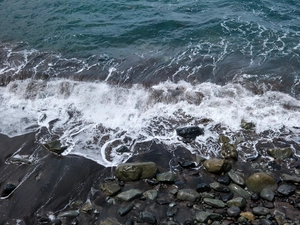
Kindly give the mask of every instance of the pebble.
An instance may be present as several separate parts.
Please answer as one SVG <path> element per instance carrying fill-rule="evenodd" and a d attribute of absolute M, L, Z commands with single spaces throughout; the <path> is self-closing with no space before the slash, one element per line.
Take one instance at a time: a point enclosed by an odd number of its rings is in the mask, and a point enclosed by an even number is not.
<path fill-rule="evenodd" d="M 240 186 L 245 186 L 245 182 L 243 178 L 232 170 L 231 169 L 228 173 L 228 175 L 233 182 Z"/>
<path fill-rule="evenodd" d="M 202 211 L 196 213 L 195 218 L 198 222 L 207 222 L 211 219 L 212 220 L 219 221 L 223 219 L 223 216 L 219 214 L 215 213 L 206 212 Z"/>
<path fill-rule="evenodd" d="M 247 199 L 250 198 L 250 194 L 245 190 L 239 186 L 235 184 L 231 183 L 228 187 L 229 187 L 230 191 L 234 193 L 235 194 Z"/>
<path fill-rule="evenodd" d="M 275 207 L 273 203 L 272 202 L 264 201 L 263 204 L 263 206 L 269 209 L 273 209 Z"/>
<path fill-rule="evenodd" d="M 255 219 L 255 217 L 253 213 L 249 212 L 243 212 L 239 214 L 241 215 L 240 216 L 252 221 L 256 220 Z"/>
<path fill-rule="evenodd" d="M 116 196 L 117 200 L 126 201 L 127 201 L 127 202 L 142 196 L 142 194 L 143 194 L 141 190 L 137 189 L 130 189 L 130 190 L 122 192 Z"/>
<path fill-rule="evenodd" d="M 242 197 L 238 197 L 233 199 L 228 201 L 227 203 L 228 207 L 230 207 L 235 206 L 241 209 L 245 207 L 247 203 L 247 201 Z"/>
<path fill-rule="evenodd" d="M 273 225 L 273 222 L 267 219 L 262 219 L 260 220 L 261 224 L 262 225 Z"/>
<path fill-rule="evenodd" d="M 229 176 L 227 175 L 229 174 L 224 174 L 226 175 L 223 175 L 217 178 L 217 181 L 222 184 L 227 185 L 229 185 L 231 181 Z"/>
<path fill-rule="evenodd" d="M 230 191 L 228 187 L 218 182 L 214 182 L 210 184 L 210 187 L 214 190 L 220 192 L 228 192 Z"/>
<path fill-rule="evenodd" d="M 177 195 L 177 199 L 185 201 L 195 201 L 199 199 L 200 198 L 200 194 L 194 190 L 192 189 L 182 189 L 178 191 Z"/>
<path fill-rule="evenodd" d="M 265 189 L 264 187 L 260 193 L 260 196 L 261 198 L 271 202 L 275 199 L 274 198 L 275 195 L 273 191 L 267 187 Z"/>
<path fill-rule="evenodd" d="M 295 175 L 282 174 L 281 177 L 283 181 L 287 182 L 291 182 L 300 183 L 300 177 L 299 177 Z"/>
<path fill-rule="evenodd" d="M 168 172 L 162 173 L 156 175 L 156 180 L 160 182 L 174 182 L 176 177 L 175 178 L 175 174 L 173 172 L 169 171 Z"/>
<path fill-rule="evenodd" d="M 231 192 L 227 193 L 225 193 L 220 196 L 220 199 L 224 202 L 226 202 L 230 200 L 234 197 L 234 194 Z"/>
<path fill-rule="evenodd" d="M 197 192 L 209 192 L 211 189 L 210 185 L 206 183 L 202 183 L 198 184 L 196 188 Z"/>
<path fill-rule="evenodd" d="M 117 213 L 121 216 L 124 216 L 132 210 L 134 206 L 131 202 L 130 204 L 127 205 L 118 209 Z"/>
<path fill-rule="evenodd" d="M 156 224 L 156 218 L 149 212 L 141 212 L 140 215 L 140 219 L 144 221 L 143 222 L 151 224 Z"/>
<path fill-rule="evenodd" d="M 268 174 L 263 172 L 259 172 L 252 175 L 246 179 L 246 185 L 250 191 L 260 193 L 263 188 L 267 187 L 273 191 L 275 191 L 277 188 L 277 183 L 275 179 L 271 176 Z"/>
<path fill-rule="evenodd" d="M 205 198 L 203 200 L 206 204 L 216 208 L 224 208 L 226 205 L 227 204 L 222 201 L 217 199 Z"/>
<path fill-rule="evenodd" d="M 263 216 L 264 216 L 270 213 L 269 209 L 264 207 L 254 207 L 252 210 L 254 215 Z"/>
<path fill-rule="evenodd" d="M 145 191 L 143 194 L 143 196 L 150 200 L 155 200 L 156 199 L 158 195 L 158 191 L 156 190 L 147 190 L 149 191 Z"/>
<path fill-rule="evenodd" d="M 72 218 L 77 217 L 79 215 L 79 211 L 77 210 L 70 210 L 68 211 L 60 212 L 57 217 L 57 218 L 61 218 L 65 217 Z"/>
<path fill-rule="evenodd" d="M 231 207 L 227 209 L 227 212 L 228 216 L 233 217 L 237 217 L 239 216 L 241 211 L 239 207 L 235 206 L 231 206 Z"/>
<path fill-rule="evenodd" d="M 279 186 L 277 190 L 278 193 L 285 196 L 288 196 L 294 193 L 296 189 L 296 186 L 295 185 L 283 184 Z"/>

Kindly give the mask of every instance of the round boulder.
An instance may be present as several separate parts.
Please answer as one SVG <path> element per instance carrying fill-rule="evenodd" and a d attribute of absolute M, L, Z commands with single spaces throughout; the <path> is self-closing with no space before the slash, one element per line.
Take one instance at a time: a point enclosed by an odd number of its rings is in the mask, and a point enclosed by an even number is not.
<path fill-rule="evenodd" d="M 260 173 L 256 173 L 247 178 L 246 183 L 247 188 L 251 191 L 254 192 L 261 192 L 262 190 L 263 189 L 267 187 L 271 190 L 274 191 L 277 189 L 277 183 L 275 179 L 266 173 L 262 172 L 258 172 Z"/>

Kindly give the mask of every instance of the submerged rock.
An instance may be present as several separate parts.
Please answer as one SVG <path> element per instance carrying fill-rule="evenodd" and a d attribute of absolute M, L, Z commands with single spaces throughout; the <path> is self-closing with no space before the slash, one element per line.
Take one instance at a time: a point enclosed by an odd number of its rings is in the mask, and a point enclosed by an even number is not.
<path fill-rule="evenodd" d="M 279 159 L 285 159 L 291 157 L 293 153 L 292 149 L 289 147 L 285 148 L 278 148 L 268 149 L 267 152 L 271 157 Z"/>
<path fill-rule="evenodd" d="M 119 165 L 116 169 L 115 174 L 118 179 L 124 181 L 134 181 L 142 179 L 150 179 L 154 177 L 155 177 L 157 171 L 157 167 L 155 163 L 151 162 L 144 162 L 140 163 L 124 163 Z"/>
<path fill-rule="evenodd" d="M 130 152 L 130 150 L 127 146 L 123 145 L 121 146 L 120 147 L 116 149 L 116 152 L 120 154 L 128 152 Z"/>
<path fill-rule="evenodd" d="M 204 161 L 204 166 L 207 170 L 208 171 L 212 173 L 218 173 L 227 172 L 231 169 L 231 165 L 227 160 L 223 159 L 206 159 L 208 160 Z"/>
<path fill-rule="evenodd" d="M 251 130 L 255 128 L 255 124 L 251 122 L 247 122 L 244 120 L 242 120 L 241 123 L 241 128 L 245 129 L 246 130 Z"/>
<path fill-rule="evenodd" d="M 246 179 L 246 185 L 249 190 L 255 192 L 261 192 L 263 188 L 268 187 L 270 190 L 275 191 L 277 188 L 277 183 L 275 179 L 266 173 L 262 172 L 260 172 L 252 175 Z"/>
<path fill-rule="evenodd" d="M 49 142 L 43 145 L 48 149 L 48 150 L 52 152 L 60 155 L 61 154 L 69 147 L 67 146 L 63 146 L 59 140 L 55 140 L 51 142 Z"/>
<path fill-rule="evenodd" d="M 198 127 L 199 126 L 190 126 L 192 127 L 187 127 L 177 128 L 176 131 L 177 135 L 182 137 L 184 138 L 191 139 L 195 139 L 197 136 L 202 135 L 204 134 L 204 130 L 203 129 Z"/>

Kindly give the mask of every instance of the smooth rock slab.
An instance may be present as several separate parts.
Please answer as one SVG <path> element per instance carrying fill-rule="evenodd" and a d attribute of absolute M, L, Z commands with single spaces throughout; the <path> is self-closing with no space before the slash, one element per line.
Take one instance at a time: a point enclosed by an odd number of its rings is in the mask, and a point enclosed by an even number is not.
<path fill-rule="evenodd" d="M 252 175 L 246 179 L 246 185 L 250 191 L 260 193 L 263 188 L 267 187 L 271 190 L 274 191 L 278 188 L 277 183 L 275 179 L 266 173 L 262 172 L 260 172 Z"/>
<path fill-rule="evenodd" d="M 149 179 L 154 178 L 157 172 L 157 167 L 155 163 L 151 162 L 144 162 L 142 163 L 125 163 L 121 164 L 116 168 L 115 175 L 119 180 L 126 181 L 134 181 L 144 179 Z"/>
<path fill-rule="evenodd" d="M 143 192 L 141 190 L 137 189 L 130 189 L 132 190 L 125 191 L 121 193 L 116 196 L 116 199 L 120 201 L 125 201 L 127 202 L 135 199 L 141 196 L 142 196 Z"/>
<path fill-rule="evenodd" d="M 227 204 L 222 201 L 217 199 L 205 198 L 203 200 L 206 204 L 216 208 L 224 208 L 226 205 Z"/>
<path fill-rule="evenodd" d="M 196 191 L 192 189 L 182 189 L 178 191 L 177 195 L 177 199 L 185 201 L 191 201 L 193 202 L 199 199 L 200 198 L 200 194 Z"/>
<path fill-rule="evenodd" d="M 279 186 L 277 190 L 278 193 L 284 195 L 284 196 L 288 196 L 292 194 L 296 191 L 296 187 L 295 185 L 283 184 Z"/>

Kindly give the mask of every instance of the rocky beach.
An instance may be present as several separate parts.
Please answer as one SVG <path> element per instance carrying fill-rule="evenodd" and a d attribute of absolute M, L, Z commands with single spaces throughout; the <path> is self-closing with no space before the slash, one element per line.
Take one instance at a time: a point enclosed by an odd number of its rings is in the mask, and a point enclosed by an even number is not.
<path fill-rule="evenodd" d="M 0 202 L 1 224 L 94 224 L 98 225 L 137 224 L 215 224 L 234 224 L 291 225 L 300 223 L 300 193 L 299 189 L 300 177 L 300 162 L 295 153 L 300 147 L 295 142 L 286 140 L 293 135 L 292 131 L 282 130 L 282 133 L 273 139 L 268 138 L 267 132 L 257 135 L 253 129 L 254 124 L 242 122 L 240 132 L 233 134 L 222 134 L 222 129 L 214 130 L 220 134 L 219 140 L 215 145 L 219 152 L 218 156 L 205 158 L 191 152 L 185 148 L 168 146 L 154 139 L 139 145 L 140 153 L 134 155 L 125 162 L 115 167 L 104 167 L 84 157 L 69 154 L 65 156 L 60 155 L 65 149 L 56 141 L 49 144 L 41 144 L 36 141 L 37 132 L 10 138 L 4 135 L 0 135 L 1 167 L 1 198 Z M 188 145 L 192 145 L 195 138 L 205 132 L 201 127 L 184 127 L 176 130 L 178 139 Z M 245 161 L 239 157 L 249 140 L 258 151 L 258 155 Z M 133 150 L 123 145 L 118 154 Z M 254 141 L 259 137 L 259 141 Z"/>

